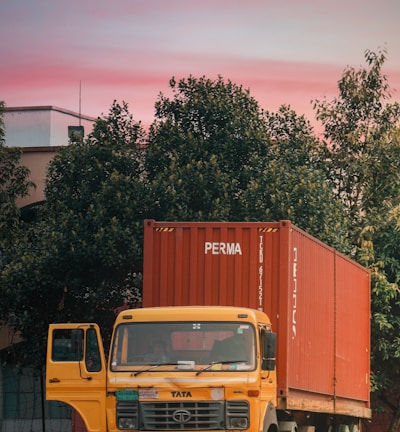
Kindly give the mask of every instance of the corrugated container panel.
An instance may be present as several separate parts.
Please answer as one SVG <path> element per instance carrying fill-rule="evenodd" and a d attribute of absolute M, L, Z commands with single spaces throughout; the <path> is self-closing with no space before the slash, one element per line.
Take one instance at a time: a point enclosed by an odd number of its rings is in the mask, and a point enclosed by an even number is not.
<path fill-rule="evenodd" d="M 289 303 L 288 325 L 289 331 L 286 340 L 289 346 L 289 356 L 288 361 L 291 366 L 288 370 L 288 387 L 327 395 L 331 395 L 333 391 L 334 367 L 334 259 L 333 250 L 310 236 L 297 229 L 292 228 L 291 238 L 292 242 L 290 251 L 292 258 L 291 279 L 287 296 Z"/>
<path fill-rule="evenodd" d="M 369 401 L 370 339 L 369 321 L 370 313 L 370 287 L 369 272 L 364 268 L 338 254 L 336 262 L 336 351 L 336 393 L 338 397 L 359 399 L 363 401 Z"/>
<path fill-rule="evenodd" d="M 317 399 L 328 409 L 336 410 L 343 401 L 346 408 L 350 399 L 362 409 L 369 406 L 369 272 L 287 221 L 276 223 L 231 223 L 165 222 L 145 221 L 143 306 L 215 305 L 242 306 L 263 310 L 270 317 L 273 328 L 278 334 L 277 367 L 277 380 L 278 396 L 286 403 Z"/>
<path fill-rule="evenodd" d="M 266 230 L 271 224 L 264 223 L 239 225 L 232 223 L 214 223 L 210 224 L 157 222 L 157 226 L 145 226 L 145 272 L 143 306 L 198 305 L 228 305 L 241 306 L 246 305 L 260 310 L 263 306 L 263 294 L 273 292 L 266 288 L 265 279 L 274 274 L 274 267 L 278 261 L 272 252 L 270 242 L 265 239 L 269 234 Z M 267 262 L 259 262 L 263 247 L 269 247 L 270 257 Z M 260 269 L 267 266 L 268 272 L 264 269 L 260 276 Z M 272 224 L 274 228 L 278 224 Z"/>

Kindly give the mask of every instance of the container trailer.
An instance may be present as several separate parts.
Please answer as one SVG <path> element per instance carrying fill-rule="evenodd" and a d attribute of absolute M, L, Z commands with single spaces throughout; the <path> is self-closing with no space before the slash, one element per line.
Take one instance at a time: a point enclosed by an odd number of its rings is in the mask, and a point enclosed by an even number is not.
<path fill-rule="evenodd" d="M 143 308 L 124 310 L 116 319 L 109 356 L 106 363 L 99 327 L 94 323 L 68 324 L 52 324 L 49 328 L 46 378 L 46 399 L 67 402 L 80 413 L 89 431 L 180 431 L 319 432 L 359 432 L 363 421 L 371 417 L 369 397 L 370 317 L 370 273 L 366 269 L 287 221 L 273 222 L 158 222 L 146 219 L 144 228 Z"/>

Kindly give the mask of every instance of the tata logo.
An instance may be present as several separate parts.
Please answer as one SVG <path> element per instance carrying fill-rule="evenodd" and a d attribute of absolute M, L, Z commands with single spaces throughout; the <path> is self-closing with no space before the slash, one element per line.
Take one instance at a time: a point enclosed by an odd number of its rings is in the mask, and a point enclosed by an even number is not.
<path fill-rule="evenodd" d="M 205 242 L 205 255 L 209 254 L 216 255 L 242 255 L 242 251 L 240 243 L 234 242 L 231 243 L 227 242 Z"/>
<path fill-rule="evenodd" d="M 187 391 L 172 391 L 171 394 L 173 398 L 183 397 L 190 398 L 192 397 L 191 392 Z"/>
<path fill-rule="evenodd" d="M 172 417 L 172 418 L 176 423 L 180 424 L 184 424 L 188 422 L 190 420 L 191 416 L 190 412 L 186 410 L 180 409 L 173 412 Z"/>

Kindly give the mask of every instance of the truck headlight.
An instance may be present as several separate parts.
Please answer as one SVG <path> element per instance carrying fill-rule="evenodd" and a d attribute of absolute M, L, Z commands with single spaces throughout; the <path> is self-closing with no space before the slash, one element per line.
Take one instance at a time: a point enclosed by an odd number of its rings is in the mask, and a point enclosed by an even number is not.
<path fill-rule="evenodd" d="M 137 429 L 136 422 L 136 418 L 126 417 L 120 417 L 118 420 L 118 428 L 122 430 L 128 430 Z"/>
<path fill-rule="evenodd" d="M 126 401 L 117 401 L 116 408 L 116 422 L 118 429 L 123 430 L 137 430 L 139 423 L 139 409 L 137 401 L 132 401 L 128 400 Z"/>
<path fill-rule="evenodd" d="M 249 429 L 249 405 L 247 401 L 230 401 L 229 399 L 226 403 L 226 428 L 232 430 L 234 429 L 239 430 Z"/>
<path fill-rule="evenodd" d="M 247 429 L 248 427 L 248 419 L 246 418 L 236 418 L 234 417 L 229 419 L 229 423 L 228 428 L 231 429 Z"/>

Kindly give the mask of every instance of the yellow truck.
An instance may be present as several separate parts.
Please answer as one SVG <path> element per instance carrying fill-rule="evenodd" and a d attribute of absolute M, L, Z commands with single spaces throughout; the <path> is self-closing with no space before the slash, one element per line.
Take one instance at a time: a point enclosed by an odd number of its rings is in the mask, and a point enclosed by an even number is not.
<path fill-rule="evenodd" d="M 107 368 L 98 326 L 94 324 L 52 324 L 49 329 L 47 372 L 47 399 L 64 401 L 76 409 L 85 421 L 88 431 L 192 430 L 271 430 L 269 426 L 277 424 L 275 409 L 276 395 L 275 354 L 276 335 L 272 332 L 269 320 L 265 314 L 259 311 L 244 308 L 218 307 L 177 307 L 136 309 L 123 311 L 116 320 L 113 341 Z"/>

